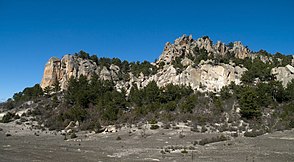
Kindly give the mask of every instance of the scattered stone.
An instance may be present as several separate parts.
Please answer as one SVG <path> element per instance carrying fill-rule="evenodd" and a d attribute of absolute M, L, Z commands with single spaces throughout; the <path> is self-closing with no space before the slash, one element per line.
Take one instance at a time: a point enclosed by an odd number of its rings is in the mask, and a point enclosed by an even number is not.
<path fill-rule="evenodd" d="M 109 125 L 111 126 L 108 126 L 104 129 L 104 133 L 112 133 L 117 132 L 116 127 L 113 125 Z"/>
<path fill-rule="evenodd" d="M 189 152 L 185 149 L 181 151 L 181 153 L 186 154 Z"/>
<path fill-rule="evenodd" d="M 78 131 L 79 127 L 79 122 L 77 121 L 78 122 L 71 121 L 68 125 L 64 130 L 68 133 L 70 133 L 74 131 Z"/>
<path fill-rule="evenodd" d="M 5 132 L 5 136 L 8 137 L 13 136 L 11 134 L 7 132 L 6 134 Z"/>

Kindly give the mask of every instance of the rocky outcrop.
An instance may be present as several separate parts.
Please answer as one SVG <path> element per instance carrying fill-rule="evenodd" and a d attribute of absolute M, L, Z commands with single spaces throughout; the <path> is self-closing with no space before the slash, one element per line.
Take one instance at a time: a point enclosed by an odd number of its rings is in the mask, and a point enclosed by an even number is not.
<path fill-rule="evenodd" d="M 192 50 L 192 47 L 190 46 L 194 46 L 196 45 L 192 44 L 192 40 L 187 39 L 183 39 L 180 41 L 175 40 L 175 44 L 173 44 L 169 43 L 169 42 L 165 44 L 164 50 L 159 59 L 158 62 L 165 62 L 167 64 L 172 62 L 172 60 L 175 60 L 177 56 L 178 57 L 181 57 L 186 56 L 191 53 L 194 53 L 190 50 Z"/>
<path fill-rule="evenodd" d="M 293 79 L 294 79 L 294 67 L 290 65 L 286 65 L 285 67 L 281 67 L 273 68 L 271 72 L 276 78 L 276 80 L 281 81 L 283 86 L 286 87 L 289 82 Z"/>
<path fill-rule="evenodd" d="M 166 63 L 163 69 L 159 69 L 155 75 L 150 76 L 146 76 L 142 73 L 137 77 L 130 73 L 128 74 L 130 79 L 128 80 L 119 80 L 120 67 L 113 65 L 109 67 L 102 67 L 98 66 L 92 60 L 84 59 L 71 55 L 65 55 L 61 60 L 57 58 L 50 58 L 45 67 L 43 78 L 40 86 L 44 89 L 45 87 L 54 85 L 57 81 L 60 85 L 62 90 L 66 89 L 68 80 L 72 77 L 78 78 L 83 75 L 90 79 L 93 74 L 97 74 L 101 80 L 112 80 L 115 84 L 116 89 L 120 91 L 123 89 L 129 92 L 132 86 L 135 85 L 139 88 L 145 87 L 149 82 L 153 80 L 161 87 L 169 84 L 184 85 L 191 86 L 194 90 L 211 91 L 218 92 L 224 85 L 228 85 L 232 82 L 239 84 L 241 75 L 246 69 L 223 64 L 215 66 L 203 63 L 193 68 L 193 61 L 187 58 L 190 55 L 195 55 L 194 50 L 195 47 L 206 49 L 210 54 L 218 54 L 223 55 L 229 51 L 227 50 L 237 51 L 236 55 L 246 58 L 247 52 L 240 43 L 236 43 L 232 49 L 228 48 L 224 43 L 219 42 L 215 45 L 213 45 L 211 40 L 207 37 L 203 37 L 193 41 L 192 36 L 183 35 L 181 38 L 176 39 L 174 44 L 166 43 L 164 50 L 157 63 L 164 62 Z M 176 69 L 169 63 L 177 57 L 181 57 L 182 59 L 181 63 L 186 67 L 179 74 Z"/>
<path fill-rule="evenodd" d="M 151 64 L 158 67 L 157 74 L 146 76 L 142 73 L 138 76 L 133 75 L 129 70 L 126 74 L 121 71 L 120 67 L 112 64 L 108 67 L 104 66 L 97 66 L 96 63 L 89 59 L 83 59 L 73 55 L 66 55 L 60 59 L 54 57 L 50 58 L 45 67 L 44 74 L 42 79 L 41 86 L 43 89 L 54 84 L 59 83 L 62 90 L 66 89 L 68 81 L 71 77 L 78 78 L 82 75 L 86 76 L 89 80 L 96 73 L 99 77 L 99 79 L 113 81 L 115 87 L 118 91 L 125 90 L 128 95 L 132 86 L 136 86 L 139 88 L 144 88 L 150 81 L 155 81 L 159 87 L 163 87 L 169 84 L 191 86 L 191 88 L 195 90 L 216 92 L 220 91 L 222 87 L 228 85 L 232 82 L 239 85 L 242 74 L 248 69 L 231 64 L 216 64 L 213 60 L 201 61 L 197 65 L 191 60 L 193 56 L 198 54 L 195 50 L 196 46 L 199 49 L 204 48 L 208 53 L 208 55 L 217 55 L 224 56 L 228 54 L 235 54 L 235 57 L 242 59 L 249 57 L 253 59 L 257 56 L 251 54 L 249 49 L 243 46 L 241 42 L 236 42 L 228 46 L 219 41 L 214 46 L 209 37 L 202 37 L 195 40 L 190 36 L 183 35 L 183 36 L 175 40 L 174 44 L 166 43 L 163 51 L 156 63 Z M 272 68 L 272 74 L 276 76 L 277 80 L 282 81 L 283 85 L 286 86 L 288 82 L 294 78 L 294 69 L 290 64 L 284 67 Z M 184 66 L 180 69 L 172 64 L 173 62 L 176 58 L 180 58 L 180 63 Z M 272 58 L 260 56 L 262 61 L 267 62 Z"/>
<path fill-rule="evenodd" d="M 169 84 L 180 85 L 190 86 L 193 90 L 204 91 L 219 92 L 223 86 L 229 85 L 231 82 L 235 82 L 237 84 L 241 83 L 240 79 L 242 75 L 247 69 L 245 68 L 241 68 L 238 66 L 234 67 L 230 65 L 224 64 L 213 66 L 215 65 L 205 64 L 196 68 L 189 66 L 182 72 L 177 74 L 176 69 L 172 66 L 167 66 L 161 71 L 145 80 L 142 81 L 142 84 L 139 84 L 139 88 L 141 88 L 148 84 L 151 81 L 155 81 L 159 87 L 163 87 Z"/>
<path fill-rule="evenodd" d="M 111 65 L 109 68 L 105 67 L 99 68 L 96 64 L 91 61 L 87 60 L 83 60 L 74 56 L 66 55 L 60 60 L 56 58 L 51 58 L 45 66 L 44 75 L 41 83 L 41 87 L 44 88 L 48 86 L 52 86 L 57 80 L 60 83 L 61 89 L 66 89 L 67 84 L 68 80 L 72 77 L 78 77 L 82 75 L 86 76 L 90 79 L 94 73 L 98 74 L 99 78 L 103 80 L 112 80 L 115 84 L 116 89 L 120 91 L 120 90 L 124 89 L 128 92 L 134 84 L 139 88 L 143 88 L 151 81 L 155 81 L 160 88 L 168 84 L 181 85 L 191 86 L 194 90 L 218 92 L 222 87 L 231 83 L 232 82 L 239 84 L 242 73 L 247 69 L 224 64 L 218 65 L 203 64 L 196 67 L 192 67 L 191 60 L 187 59 L 183 59 L 187 68 L 183 69 L 183 71 L 179 73 L 174 67 L 173 65 L 167 65 L 162 69 L 158 70 L 158 72 L 154 75 L 146 76 L 142 73 L 137 77 L 130 73 L 129 72 L 130 80 L 121 80 L 117 77 L 121 69 L 115 65 Z"/>
<path fill-rule="evenodd" d="M 238 42 L 234 42 L 234 45 L 232 49 L 229 49 L 230 52 L 235 53 L 235 57 L 238 58 L 243 59 L 247 57 L 249 57 L 250 53 L 250 50 L 246 47 L 244 47 L 240 41 L 236 41 Z"/>
<path fill-rule="evenodd" d="M 176 57 L 186 57 L 189 55 L 195 56 L 194 49 L 196 46 L 200 49 L 205 49 L 209 54 L 214 55 L 219 55 L 223 56 L 229 53 L 234 53 L 236 58 L 238 58 L 243 59 L 250 56 L 250 51 L 247 47 L 243 46 L 241 42 L 238 41 L 233 43 L 233 46 L 231 47 L 226 46 L 225 44 L 219 41 L 214 45 L 213 44 L 209 37 L 205 36 L 206 37 L 199 38 L 195 41 L 190 34 L 190 36 L 183 35 L 183 36 L 179 38 L 174 41 L 174 44 L 169 43 L 169 42 L 165 44 L 164 50 L 159 58 L 157 63 L 161 62 L 165 62 L 167 64 L 171 63 Z"/>
<path fill-rule="evenodd" d="M 219 41 L 217 41 L 217 43 L 215 45 L 215 51 L 218 55 L 222 55 L 222 56 L 226 54 L 227 53 L 229 48 L 223 43 Z"/>
<path fill-rule="evenodd" d="M 99 70 L 99 69 L 96 64 L 90 60 L 85 59 L 85 60 L 82 59 L 72 55 L 65 55 L 61 60 L 57 58 L 54 57 L 50 58 L 45 67 L 44 74 L 41 82 L 41 86 L 44 90 L 47 86 L 51 86 L 55 83 L 57 82 L 61 85 L 61 89 L 66 89 L 67 84 L 68 80 L 72 77 L 77 78 L 82 75 L 86 76 L 89 80 L 94 73 L 98 74 Z"/>
<path fill-rule="evenodd" d="M 44 90 L 45 87 L 53 85 L 56 81 L 59 81 L 60 77 L 60 69 L 61 63 L 60 59 L 53 57 L 51 57 L 45 66 L 43 77 L 41 82 L 41 86 Z"/>

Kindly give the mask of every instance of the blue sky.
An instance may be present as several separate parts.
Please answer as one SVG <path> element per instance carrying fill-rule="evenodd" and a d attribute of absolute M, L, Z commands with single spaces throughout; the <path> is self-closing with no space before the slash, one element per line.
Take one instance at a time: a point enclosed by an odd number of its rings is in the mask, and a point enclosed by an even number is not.
<path fill-rule="evenodd" d="M 294 2 L 290 0 L 265 1 L 249 0 L 244 1 L 212 0 L 208 1 L 184 0 L 126 0 L 122 1 L 116 0 L 85 0 L 81 1 L 69 0 L 52 0 L 48 1 L 38 0 L 0 0 L 0 52 L 1 60 L 0 67 L 1 71 L 0 86 L 0 101 L 12 96 L 16 92 L 40 82 L 43 74 L 44 65 L 51 56 L 61 57 L 65 54 L 77 52 L 82 49 L 92 54 L 96 54 L 100 57 L 117 57 L 131 61 L 143 60 L 154 61 L 162 52 L 165 42 L 172 41 L 183 34 L 192 34 L 194 38 L 206 35 L 210 36 L 214 42 L 220 40 L 227 43 L 233 41 L 240 40 L 252 50 L 264 49 L 272 53 L 279 52 L 286 54 L 294 54 Z"/>

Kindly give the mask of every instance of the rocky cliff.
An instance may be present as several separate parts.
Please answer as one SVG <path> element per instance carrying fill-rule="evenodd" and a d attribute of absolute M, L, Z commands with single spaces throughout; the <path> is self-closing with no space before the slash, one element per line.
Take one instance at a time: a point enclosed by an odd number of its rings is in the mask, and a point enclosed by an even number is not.
<path fill-rule="evenodd" d="M 41 86 L 43 89 L 49 86 L 53 86 L 57 81 L 60 85 L 62 89 L 66 89 L 66 85 L 68 80 L 72 77 L 78 77 L 81 75 L 87 76 L 89 79 L 95 73 L 101 72 L 98 66 L 90 60 L 86 60 L 70 55 L 65 55 L 61 60 L 55 57 L 51 57 L 45 66 L 44 74 L 41 82 Z"/>
<path fill-rule="evenodd" d="M 213 55 L 217 54 L 222 56 L 225 55 L 230 52 L 235 54 L 235 57 L 238 58 L 243 59 L 250 56 L 250 51 L 247 47 L 243 46 L 241 42 L 235 42 L 234 41 L 233 46 L 230 47 L 219 41 L 214 45 L 213 44 L 209 37 L 205 36 L 197 39 L 198 40 L 194 40 L 191 35 L 189 36 L 183 35 L 183 36 L 175 40 L 174 44 L 172 44 L 168 42 L 165 44 L 164 50 L 163 52 L 159 58 L 158 62 L 164 61 L 165 63 L 169 63 L 177 57 L 184 57 L 190 55 L 194 56 L 195 55 L 194 48 L 197 47 L 200 49 L 205 49 L 209 54 Z"/>
<path fill-rule="evenodd" d="M 156 74 L 146 75 L 142 73 L 136 77 L 131 71 L 123 72 L 122 71 L 119 66 L 112 64 L 108 66 L 97 65 L 97 63 L 89 59 L 83 59 L 75 55 L 66 55 L 59 59 L 54 57 L 50 58 L 45 67 L 43 78 L 40 86 L 44 89 L 44 88 L 52 86 L 57 83 L 59 83 L 62 90 L 66 89 L 68 80 L 72 77 L 79 78 L 79 76 L 83 75 L 90 79 L 94 74 L 98 75 L 100 79 L 113 81 L 117 90 L 125 89 L 128 93 L 134 85 L 140 88 L 144 87 L 151 81 L 155 81 L 159 87 L 160 87 L 170 84 L 191 86 L 193 90 L 217 92 L 224 86 L 228 85 L 232 82 L 239 84 L 241 83 L 241 76 L 247 69 L 243 67 L 237 66 L 233 63 L 228 64 L 220 63 L 214 64 L 213 60 L 202 61 L 196 65 L 190 58 L 195 57 L 200 53 L 195 52 L 195 49 L 204 49 L 211 58 L 218 56 L 223 57 L 229 54 L 233 54 L 233 57 L 240 59 L 249 58 L 255 58 L 251 52 L 247 47 L 243 46 L 241 42 L 234 42 L 229 46 L 219 41 L 215 44 L 213 44 L 209 37 L 202 37 L 195 40 L 190 36 L 183 35 L 181 38 L 176 39 L 174 43 L 166 43 L 164 49 L 157 62 L 151 64 L 157 68 Z M 285 67 L 281 67 L 272 69 L 272 73 L 276 76 L 277 80 L 282 81 L 284 86 L 294 77 L 293 68 L 290 64 Z M 176 67 L 173 64 L 177 58 L 180 58 L 182 67 L 180 69 Z M 120 73 L 126 73 L 128 79 L 123 79 L 119 77 Z"/>

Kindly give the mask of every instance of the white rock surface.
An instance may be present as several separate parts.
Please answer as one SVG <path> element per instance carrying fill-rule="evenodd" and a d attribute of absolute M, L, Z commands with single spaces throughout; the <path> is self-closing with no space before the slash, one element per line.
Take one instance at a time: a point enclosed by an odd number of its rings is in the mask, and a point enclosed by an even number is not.
<path fill-rule="evenodd" d="M 276 80 L 281 81 L 284 87 L 286 87 L 289 82 L 293 79 L 294 79 L 294 67 L 290 65 L 286 65 L 285 67 L 281 67 L 273 68 L 271 72 L 276 78 Z"/>
<path fill-rule="evenodd" d="M 216 92 L 220 91 L 222 87 L 228 85 L 232 82 L 239 84 L 242 75 L 247 69 L 242 67 L 236 66 L 232 63 L 228 64 L 215 64 L 213 60 L 201 61 L 197 66 L 190 58 L 198 54 L 194 52 L 195 47 L 207 49 L 209 55 L 218 55 L 223 56 L 231 52 L 235 53 L 235 57 L 242 59 L 249 57 L 253 58 L 258 57 L 251 54 L 249 49 L 243 46 L 241 42 L 234 42 L 233 46 L 229 47 L 219 41 L 214 46 L 208 37 L 199 38 L 195 40 L 190 36 L 183 35 L 183 36 L 175 40 L 174 44 L 166 43 L 164 49 L 157 62 L 151 64 L 158 67 L 163 63 L 164 65 L 154 75 L 146 76 L 141 72 L 139 76 L 135 76 L 130 72 L 127 80 L 123 80 L 119 77 L 121 73 L 120 67 L 113 65 L 109 67 L 101 67 L 96 65 L 96 63 L 90 60 L 79 58 L 77 56 L 65 55 L 61 60 L 54 57 L 50 58 L 45 67 L 43 78 L 41 84 L 42 89 L 48 86 L 53 86 L 58 81 L 62 90 L 66 89 L 68 81 L 72 77 L 78 78 L 83 75 L 90 79 L 94 73 L 98 75 L 100 79 L 113 81 L 115 86 L 118 91 L 125 90 L 128 94 L 133 85 L 137 86 L 139 88 L 144 88 L 150 81 L 155 81 L 160 88 L 169 84 L 191 86 L 191 88 L 195 90 Z M 285 87 L 294 77 L 294 68 L 290 64 L 285 67 L 272 68 L 272 74 L 275 75 L 277 80 L 281 81 Z M 180 69 L 175 68 L 172 63 L 177 57 L 181 58 L 181 63 L 184 68 Z M 263 57 L 262 61 L 268 61 L 272 58 Z"/>

